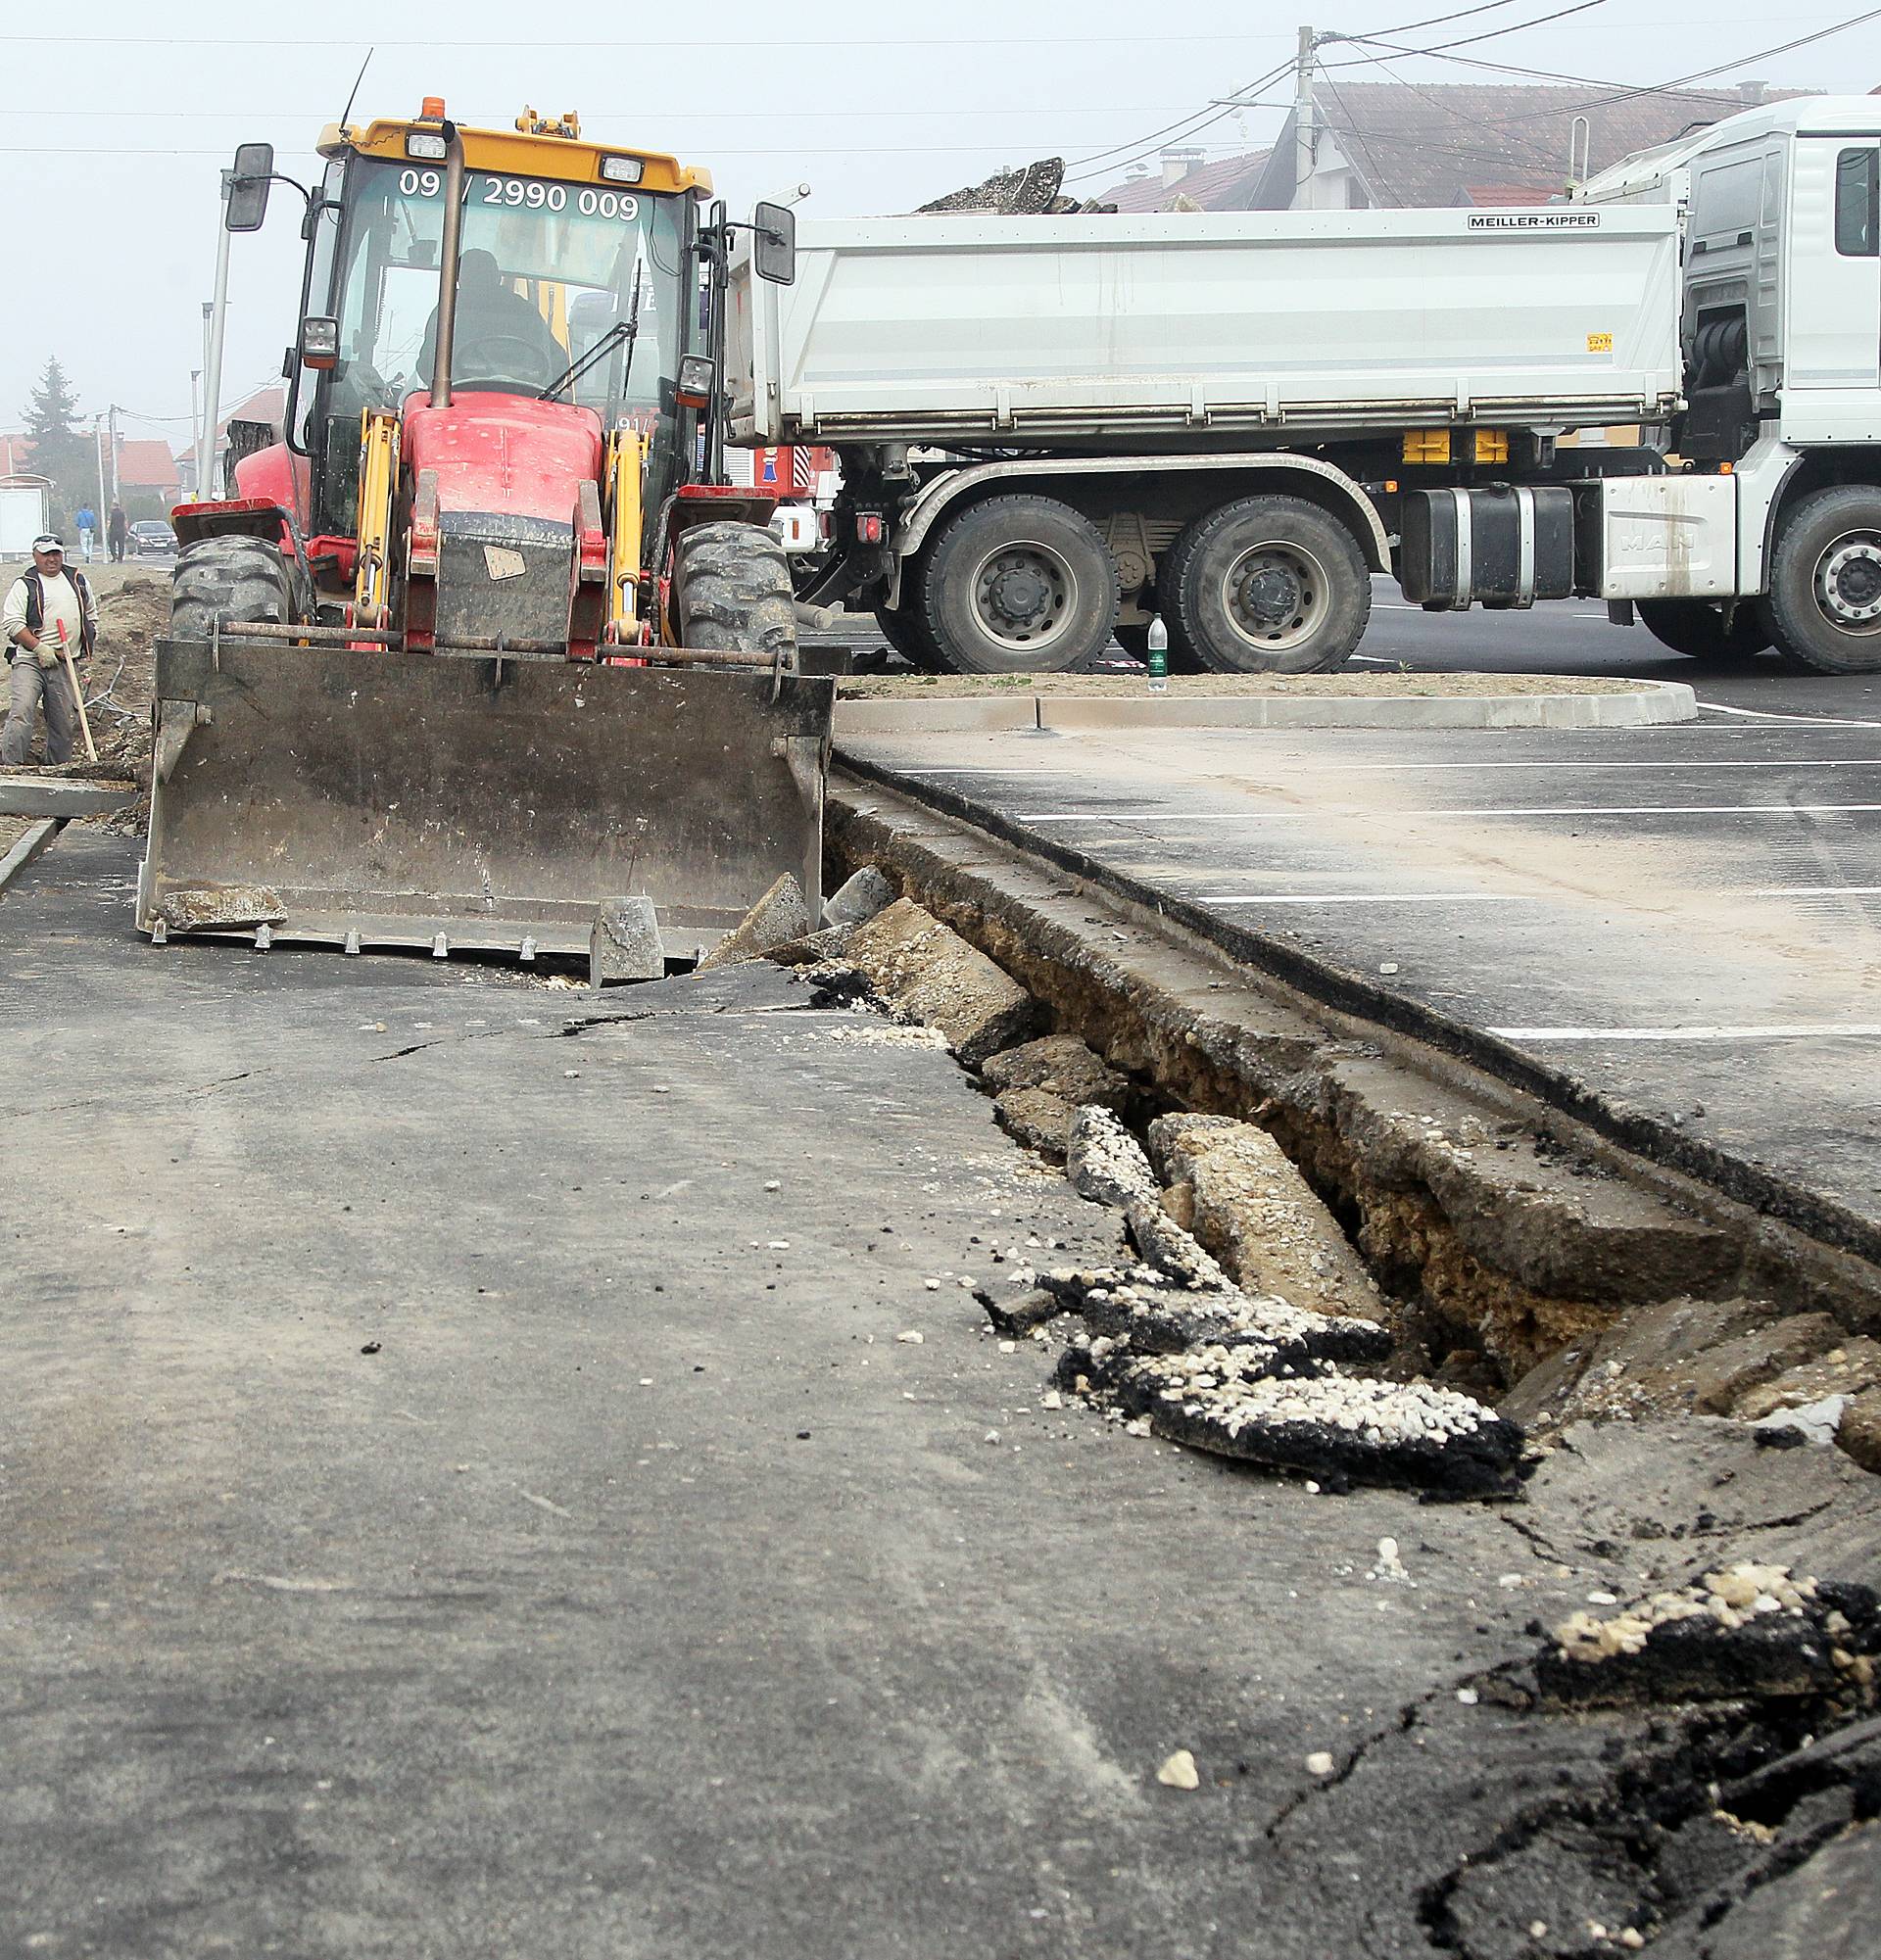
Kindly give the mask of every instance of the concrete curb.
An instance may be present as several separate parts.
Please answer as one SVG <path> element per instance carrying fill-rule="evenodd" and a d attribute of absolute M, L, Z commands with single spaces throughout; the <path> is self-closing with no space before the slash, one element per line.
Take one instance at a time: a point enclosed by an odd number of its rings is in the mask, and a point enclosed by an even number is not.
<path fill-rule="evenodd" d="M 1442 730 L 1549 728 L 1567 730 L 1633 728 L 1696 720 L 1698 711 L 1694 690 L 1686 684 L 1641 681 L 1623 693 L 1380 696 L 1294 695 L 1082 695 L 1016 693 L 1006 695 L 839 699 L 834 727 L 837 737 L 894 734 L 1191 729 L 1282 729 Z"/>
<path fill-rule="evenodd" d="M 0 895 L 4 895 L 12 881 L 35 860 L 54 840 L 64 827 L 64 820 L 57 818 L 45 818 L 35 824 L 22 836 L 5 855 L 0 857 Z"/>

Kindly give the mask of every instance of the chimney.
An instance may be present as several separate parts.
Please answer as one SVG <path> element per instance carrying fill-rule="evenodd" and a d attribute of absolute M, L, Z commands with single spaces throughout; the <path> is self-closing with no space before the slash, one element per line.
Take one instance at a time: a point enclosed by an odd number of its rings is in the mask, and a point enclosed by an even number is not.
<path fill-rule="evenodd" d="M 1168 187 L 1174 185 L 1203 163 L 1206 153 L 1199 147 L 1166 148 L 1161 155 L 1163 186 Z"/>
<path fill-rule="evenodd" d="M 1738 82 L 1738 91 L 1745 106 L 1756 106 L 1763 102 L 1768 84 L 1762 80 L 1747 80 Z"/>

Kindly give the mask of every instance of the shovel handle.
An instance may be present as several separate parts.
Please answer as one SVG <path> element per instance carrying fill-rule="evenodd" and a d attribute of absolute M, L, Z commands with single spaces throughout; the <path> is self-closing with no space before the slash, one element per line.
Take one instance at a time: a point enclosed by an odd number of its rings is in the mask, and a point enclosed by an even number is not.
<path fill-rule="evenodd" d="M 99 760 L 89 724 L 82 693 L 70 649 L 62 634 L 60 641 L 60 649 L 78 715 L 88 760 L 94 763 Z"/>

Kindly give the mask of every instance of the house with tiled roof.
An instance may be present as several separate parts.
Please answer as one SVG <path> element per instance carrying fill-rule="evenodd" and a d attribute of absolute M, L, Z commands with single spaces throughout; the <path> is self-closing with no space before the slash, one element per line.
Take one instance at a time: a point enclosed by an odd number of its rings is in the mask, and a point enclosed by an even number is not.
<path fill-rule="evenodd" d="M 1182 211 L 1213 211 L 1248 209 L 1248 195 L 1260 183 L 1271 155 L 1266 149 L 1210 160 L 1201 148 L 1178 147 L 1163 151 L 1157 168 L 1143 165 L 1091 198 L 1095 207 L 1130 214 Z"/>
<path fill-rule="evenodd" d="M 1565 194 L 1568 184 L 1760 101 L 1784 99 L 1807 91 L 1765 90 L 1760 83 L 1713 90 L 1595 91 L 1590 85 L 1358 83 L 1323 71 L 1311 93 L 1306 145 L 1311 169 L 1297 182 L 1299 112 L 1290 112 L 1264 171 L 1242 209 L 1444 208 L 1540 203 Z"/>

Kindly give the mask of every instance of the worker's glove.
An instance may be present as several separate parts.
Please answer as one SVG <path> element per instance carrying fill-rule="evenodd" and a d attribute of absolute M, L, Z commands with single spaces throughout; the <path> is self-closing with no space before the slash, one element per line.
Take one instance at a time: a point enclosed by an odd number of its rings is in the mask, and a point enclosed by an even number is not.
<path fill-rule="evenodd" d="M 42 641 L 34 653 L 37 664 L 43 669 L 53 669 L 59 665 L 59 657 L 55 648 Z"/>

